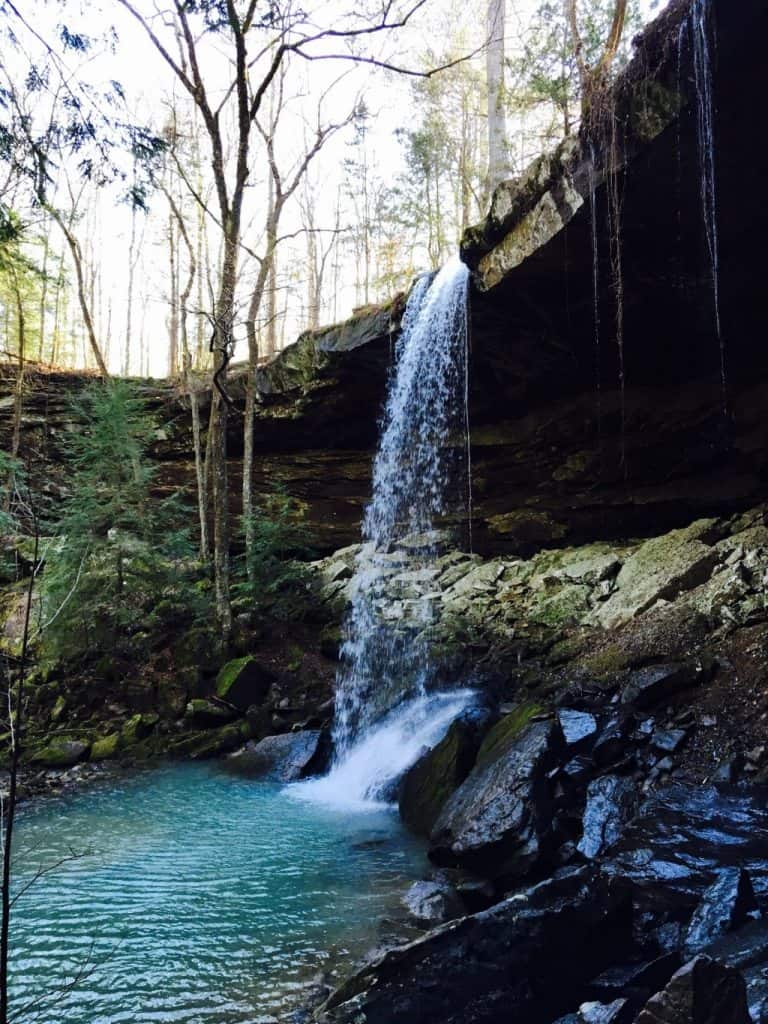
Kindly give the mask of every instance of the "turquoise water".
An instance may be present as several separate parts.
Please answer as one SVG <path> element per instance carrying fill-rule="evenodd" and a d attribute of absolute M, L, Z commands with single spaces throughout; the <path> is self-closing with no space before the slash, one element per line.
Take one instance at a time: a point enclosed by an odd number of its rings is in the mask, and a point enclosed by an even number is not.
<path fill-rule="evenodd" d="M 13 1003 L 17 1013 L 24 1005 L 43 999 L 41 1019 L 48 1024 L 138 1024 L 180 1022 L 187 1024 L 245 1024 L 264 1014 L 276 1014 L 295 1005 L 308 978 L 330 963 L 349 963 L 378 941 L 380 919 L 395 909 L 406 881 L 424 873 L 422 846 L 405 834 L 395 814 L 387 810 L 350 815 L 292 798 L 282 787 L 232 777 L 214 764 L 166 766 L 129 779 L 113 780 L 76 795 L 46 800 L 22 809 L 18 829 L 16 887 L 23 887 L 41 867 L 46 871 L 18 900 L 12 927 Z M 80 973 L 71 992 L 64 989 Z"/>

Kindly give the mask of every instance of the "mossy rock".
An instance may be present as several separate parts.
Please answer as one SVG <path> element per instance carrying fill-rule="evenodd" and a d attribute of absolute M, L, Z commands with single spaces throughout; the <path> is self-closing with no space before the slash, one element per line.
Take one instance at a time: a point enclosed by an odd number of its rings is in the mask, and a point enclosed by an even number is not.
<path fill-rule="evenodd" d="M 187 703 L 184 716 L 193 726 L 201 728 L 209 728 L 227 724 L 237 717 L 237 711 L 230 706 L 202 698 L 194 698 Z"/>
<path fill-rule="evenodd" d="M 483 741 L 478 752 L 476 764 L 481 767 L 499 758 L 510 743 L 517 739 L 524 729 L 533 718 L 542 713 L 544 709 L 538 703 L 529 702 L 521 705 L 513 711 L 501 718 L 489 732 Z"/>
<path fill-rule="evenodd" d="M 121 730 L 121 741 L 124 746 L 131 746 L 144 739 L 149 736 L 159 720 L 159 716 L 155 714 L 136 714 L 125 723 Z"/>
<path fill-rule="evenodd" d="M 618 644 L 610 644 L 592 654 L 580 658 L 580 666 L 597 682 L 610 682 L 623 673 L 637 662 L 638 657 Z"/>
<path fill-rule="evenodd" d="M 339 661 L 342 642 L 342 637 L 340 627 L 335 624 L 325 626 L 320 635 L 320 650 L 322 655 L 330 660 L 335 661 Z"/>
<path fill-rule="evenodd" d="M 441 742 L 416 763 L 406 774 L 400 794 L 399 807 L 402 819 L 411 830 L 420 835 L 429 836 L 441 810 L 449 797 L 461 784 L 471 771 L 483 736 L 491 722 L 490 715 L 471 712 L 456 719 Z"/>
<path fill-rule="evenodd" d="M 60 695 L 56 698 L 54 706 L 51 712 L 51 721 L 54 723 L 58 723 L 63 716 L 67 708 L 67 702 L 64 696 Z"/>
<path fill-rule="evenodd" d="M 241 658 L 234 659 L 223 666 L 218 674 L 216 682 L 216 696 L 244 712 L 251 706 L 263 703 L 267 696 L 274 677 L 258 663 L 252 655 L 247 655 Z"/>
<path fill-rule="evenodd" d="M 233 751 L 247 740 L 250 736 L 251 730 L 247 722 L 239 722 L 226 725 L 219 729 L 192 733 L 173 743 L 169 748 L 171 753 L 178 756 L 185 756 L 195 759 L 205 759 Z"/>
<path fill-rule="evenodd" d="M 529 617 L 531 621 L 557 629 L 570 625 L 578 624 L 588 615 L 590 608 L 589 603 L 590 587 L 573 584 L 565 586 L 555 593 L 540 599 L 529 609 Z"/>
<path fill-rule="evenodd" d="M 31 758 L 33 765 L 44 768 L 65 768 L 73 766 L 86 758 L 89 751 L 89 745 L 84 742 L 65 737 L 55 739 L 36 751 Z"/>
<path fill-rule="evenodd" d="M 90 755 L 90 761 L 97 761 L 106 760 L 115 757 L 118 752 L 120 745 L 120 732 L 114 732 L 94 741 L 91 746 Z"/>

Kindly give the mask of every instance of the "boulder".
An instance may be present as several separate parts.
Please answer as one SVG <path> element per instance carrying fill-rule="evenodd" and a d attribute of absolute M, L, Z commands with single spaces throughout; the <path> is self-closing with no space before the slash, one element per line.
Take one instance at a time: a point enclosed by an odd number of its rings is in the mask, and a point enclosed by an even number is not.
<path fill-rule="evenodd" d="M 432 830 L 430 856 L 434 863 L 464 867 L 488 877 L 524 876 L 545 856 L 552 824 L 553 794 L 550 772 L 563 742 L 560 726 L 554 720 L 533 720 L 526 723 L 523 711 L 504 717 L 490 732 L 481 746 L 475 767 L 466 780 L 445 804 Z"/>
<path fill-rule="evenodd" d="M 610 718 L 602 728 L 594 744 L 592 751 L 592 756 L 597 764 L 601 766 L 607 766 L 625 757 L 628 747 L 627 741 L 631 730 L 631 720 L 625 715 L 620 714 Z"/>
<path fill-rule="evenodd" d="M 184 736 L 170 745 L 171 754 L 189 757 L 193 759 L 207 759 L 231 752 L 238 748 L 250 734 L 250 728 L 247 722 L 234 722 L 219 728 L 193 732 Z"/>
<path fill-rule="evenodd" d="M 52 741 L 44 747 L 36 751 L 32 758 L 33 765 L 44 768 L 63 768 L 70 767 L 85 759 L 89 750 L 89 745 L 84 742 L 68 738 L 59 738 Z"/>
<path fill-rule="evenodd" d="M 690 662 L 680 662 L 651 666 L 633 671 L 622 693 L 621 699 L 623 704 L 631 704 L 639 710 L 644 710 L 652 707 L 705 680 L 705 674 L 702 668 Z"/>
<path fill-rule="evenodd" d="M 585 1003 L 580 1006 L 577 1020 L 582 1024 L 626 1024 L 630 1024 L 630 1005 L 626 999 L 620 998 L 609 1004 L 594 1002 Z"/>
<path fill-rule="evenodd" d="M 572 748 L 574 753 L 589 746 L 591 741 L 595 738 L 598 726 L 596 718 L 591 713 L 565 708 L 558 710 L 557 715 L 567 747 Z"/>
<path fill-rule="evenodd" d="M 649 609 L 660 600 L 671 600 L 682 592 L 693 589 L 709 579 L 720 558 L 719 552 L 705 541 L 715 525 L 715 520 L 697 520 L 690 526 L 647 541 L 626 559 L 616 579 L 616 591 L 596 610 L 595 619 L 600 626 L 611 629 L 622 625 Z"/>
<path fill-rule="evenodd" d="M 636 1024 L 752 1024 L 747 1005 L 746 984 L 743 977 L 734 969 L 723 965 L 705 956 L 699 956 L 678 971 L 663 990 L 652 997 L 638 1016 Z"/>
<path fill-rule="evenodd" d="M 451 725 L 446 735 L 438 745 L 422 757 L 405 775 L 401 788 L 399 802 L 400 815 L 408 827 L 417 834 L 428 837 L 446 801 L 468 776 L 474 764 L 482 739 L 492 720 L 490 712 L 485 709 L 472 708 L 460 715 Z"/>
<path fill-rule="evenodd" d="M 568 871 L 506 899 L 490 909 L 441 926 L 413 943 L 388 951 L 348 979 L 326 1002 L 322 1019 L 333 1024 L 352 1024 L 363 1019 L 368 1024 L 492 1024 L 499 1021 L 551 1021 L 578 1004 L 583 984 L 629 944 L 629 915 L 619 886 L 609 885 L 596 871 L 589 867 Z"/>
<path fill-rule="evenodd" d="M 193 726 L 202 728 L 220 726 L 228 723 L 237 717 L 237 711 L 228 705 L 203 698 L 196 698 L 189 701 L 186 707 L 184 716 Z"/>
<path fill-rule="evenodd" d="M 114 732 L 94 741 L 91 746 L 89 760 L 94 761 L 105 760 L 114 757 L 118 751 L 120 740 L 120 732 Z"/>
<path fill-rule="evenodd" d="M 431 928 L 463 915 L 464 907 L 456 892 L 446 878 L 438 877 L 432 880 L 417 881 L 408 889 L 402 900 L 410 916 L 419 927 Z"/>
<path fill-rule="evenodd" d="M 722 870 L 717 880 L 707 889 L 694 913 L 685 938 L 685 951 L 688 956 L 693 956 L 727 933 L 733 931 L 746 922 L 750 914 L 757 911 L 757 902 L 749 875 L 744 869 L 734 867 Z"/>
<path fill-rule="evenodd" d="M 123 726 L 121 730 L 121 743 L 125 746 L 129 746 L 139 742 L 148 737 L 154 728 L 158 721 L 158 716 L 153 714 L 143 714 L 139 713 L 131 717 Z"/>
<path fill-rule="evenodd" d="M 762 918 L 748 922 L 734 932 L 729 932 L 707 946 L 706 954 L 727 965 L 741 970 L 768 963 L 768 919 Z"/>
<path fill-rule="evenodd" d="M 634 783 L 631 779 L 614 776 L 605 776 L 591 781 L 587 791 L 587 801 L 583 818 L 583 832 L 577 848 L 586 857 L 592 859 L 603 853 L 620 838 L 627 822 L 638 812 L 638 794 Z"/>
<path fill-rule="evenodd" d="M 230 661 L 219 670 L 216 682 L 216 696 L 244 712 L 251 706 L 263 703 L 270 689 L 274 677 L 257 662 L 251 655 Z"/>
<path fill-rule="evenodd" d="M 635 1007 L 644 1003 L 653 994 L 662 988 L 681 965 L 681 958 L 675 950 L 664 954 L 651 961 L 641 961 L 612 967 L 591 981 L 589 986 L 592 997 L 604 1003 L 611 1003 L 620 998 L 629 998 Z"/>
<path fill-rule="evenodd" d="M 283 782 L 295 781 L 317 772 L 324 757 L 324 733 L 320 730 L 306 730 L 265 737 L 257 743 L 250 742 L 227 759 L 228 767 L 246 776 L 270 779 Z"/>

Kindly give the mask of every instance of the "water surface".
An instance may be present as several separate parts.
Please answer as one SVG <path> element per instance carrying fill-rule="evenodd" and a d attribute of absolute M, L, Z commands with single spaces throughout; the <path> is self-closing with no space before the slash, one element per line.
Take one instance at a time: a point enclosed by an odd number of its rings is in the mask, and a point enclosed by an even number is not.
<path fill-rule="evenodd" d="M 13 1003 L 16 1010 L 56 990 L 56 1003 L 45 1002 L 40 1018 L 48 1024 L 138 1024 L 180 1022 L 187 1024 L 242 1024 L 295 1005 L 303 984 L 322 966 L 355 960 L 379 939 L 381 918 L 396 908 L 406 880 L 422 875 L 425 865 L 422 847 L 404 832 L 395 814 L 387 809 L 351 814 L 291 798 L 282 787 L 233 777 L 214 764 L 167 766 L 67 797 L 47 799 L 22 809 L 18 829 L 16 887 L 24 887 L 41 867 L 46 871 L 18 901 L 13 924 Z M 85 973 L 71 991 L 61 991 L 79 973 Z"/>

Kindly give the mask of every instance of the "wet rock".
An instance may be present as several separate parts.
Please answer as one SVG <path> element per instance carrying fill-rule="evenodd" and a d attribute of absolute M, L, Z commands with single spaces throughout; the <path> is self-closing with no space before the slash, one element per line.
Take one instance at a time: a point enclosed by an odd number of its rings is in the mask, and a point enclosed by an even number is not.
<path fill-rule="evenodd" d="M 473 771 L 444 806 L 432 831 L 430 857 L 437 864 L 461 866 L 489 877 L 525 875 L 545 854 L 552 821 L 553 800 L 552 783 L 548 775 L 554 764 L 556 752 L 563 747 L 562 733 L 555 721 L 533 721 L 525 725 L 521 715 L 510 715 L 501 720 L 489 733 L 482 745 Z"/>
<path fill-rule="evenodd" d="M 468 776 L 473 766 L 483 738 L 493 720 L 490 710 L 483 708 L 473 708 L 462 714 L 453 722 L 444 738 L 435 748 L 424 755 L 405 775 L 400 792 L 399 807 L 402 819 L 411 830 L 421 835 L 428 836 L 447 800 Z"/>
<path fill-rule="evenodd" d="M 323 733 L 319 730 L 314 731 L 301 731 L 266 737 L 257 743 L 250 742 L 227 758 L 227 766 L 233 770 L 251 777 L 267 778 L 285 782 L 294 781 L 312 774 L 318 761 L 323 755 L 321 740 Z"/>
<path fill-rule="evenodd" d="M 752 1024 L 748 1011 L 745 980 L 737 971 L 701 955 L 693 960 L 678 971 L 663 990 L 652 997 L 637 1018 L 637 1024 Z"/>
<path fill-rule="evenodd" d="M 757 902 L 750 878 L 747 872 L 739 868 L 729 868 L 722 871 L 716 881 L 707 889 L 691 920 L 685 939 L 685 951 L 688 956 L 693 956 L 725 934 L 736 929 L 747 920 L 749 915 L 757 910 Z"/>
<path fill-rule="evenodd" d="M 345 982 L 325 1004 L 323 1020 L 336 1024 L 365 1020 L 367 1024 L 411 1024 L 431 1022 L 458 1024 L 505 1021 L 553 1020 L 578 1003 L 580 990 L 585 980 L 607 965 L 629 943 L 629 920 L 620 887 L 611 886 L 591 867 L 564 872 L 486 910 L 443 926 L 411 944 L 389 951 Z"/>
<path fill-rule="evenodd" d="M 626 824 L 638 811 L 638 795 L 635 785 L 631 779 L 614 776 L 605 776 L 591 781 L 587 791 L 587 801 L 583 819 L 583 833 L 577 849 L 586 857 L 592 859 L 603 853 L 621 837 Z"/>
<path fill-rule="evenodd" d="M 663 955 L 651 961 L 643 961 L 610 968 L 590 983 L 590 991 L 594 998 L 604 1002 L 614 1001 L 622 996 L 631 997 L 632 1001 L 641 1005 L 654 993 L 664 986 L 681 964 L 680 956 L 676 951 Z"/>
<path fill-rule="evenodd" d="M 622 758 L 627 752 L 627 741 L 631 728 L 630 719 L 625 715 L 617 715 L 609 720 L 601 730 L 592 750 L 592 756 L 597 764 L 604 766 L 614 763 Z"/>
<path fill-rule="evenodd" d="M 618 999 L 609 1004 L 594 1002 L 585 1003 L 580 1006 L 577 1020 L 582 1024 L 628 1024 L 631 1020 L 631 1007 L 626 999 Z"/>
<path fill-rule="evenodd" d="M 581 755 L 571 759 L 562 768 L 559 778 L 567 789 L 569 787 L 578 789 L 582 787 L 583 783 L 589 778 L 594 769 L 594 763 L 592 759 L 588 757 Z"/>
<path fill-rule="evenodd" d="M 577 1013 L 570 1014 L 557 1020 L 554 1024 L 630 1024 L 632 1018 L 630 1005 L 626 999 L 619 999 L 610 1004 L 594 1002 L 583 1003 Z"/>
<path fill-rule="evenodd" d="M 220 669 L 216 682 L 216 696 L 244 712 L 252 705 L 259 705 L 265 700 L 273 681 L 274 677 L 250 655 L 229 662 Z"/>
<path fill-rule="evenodd" d="M 754 1024 L 768 1024 L 768 965 L 763 965 L 744 971 L 744 976 L 747 986 L 747 999 L 750 1016 Z"/>
<path fill-rule="evenodd" d="M 567 747 L 582 749 L 587 746 L 597 733 L 597 721 L 593 714 L 586 712 L 563 708 L 557 711 L 557 715 Z"/>
<path fill-rule="evenodd" d="M 454 919 L 463 915 L 464 909 L 456 892 L 446 878 L 439 877 L 433 880 L 418 881 L 409 888 L 403 899 L 410 916 L 419 927 L 430 928 Z"/>
<path fill-rule="evenodd" d="M 729 966 L 742 970 L 768 962 L 768 919 L 762 918 L 757 920 L 749 921 L 737 930 L 726 934 L 709 944 L 705 951 L 711 957 Z"/>
<path fill-rule="evenodd" d="M 683 745 L 689 734 L 689 730 L 683 729 L 659 729 L 654 732 L 652 736 L 652 746 L 658 751 L 667 754 L 676 753 Z"/>
<path fill-rule="evenodd" d="M 683 662 L 652 666 L 633 671 L 621 697 L 622 703 L 629 703 L 641 710 L 650 708 L 705 680 L 705 672 L 693 663 Z"/>

